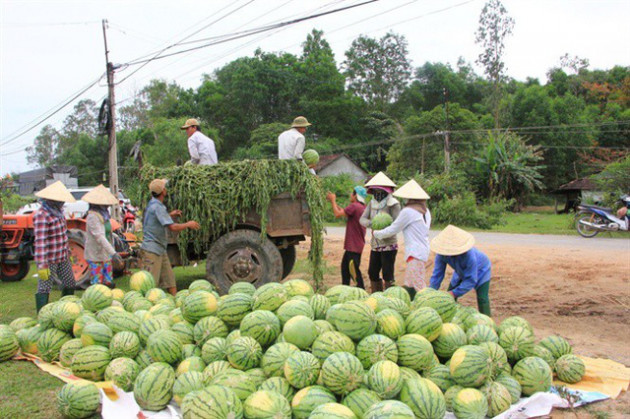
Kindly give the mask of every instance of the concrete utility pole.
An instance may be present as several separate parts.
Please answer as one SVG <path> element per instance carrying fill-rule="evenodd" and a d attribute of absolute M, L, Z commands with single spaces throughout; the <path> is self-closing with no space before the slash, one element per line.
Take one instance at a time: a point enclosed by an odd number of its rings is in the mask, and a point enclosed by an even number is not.
<path fill-rule="evenodd" d="M 444 150 L 445 168 L 445 172 L 449 173 L 450 169 L 450 144 L 449 119 L 448 96 L 448 91 L 444 87 L 443 91 L 445 103 L 445 111 L 446 129 L 444 132 Z"/>
<path fill-rule="evenodd" d="M 106 64 L 108 91 L 108 103 L 110 124 L 108 133 L 109 147 L 109 187 L 112 194 L 118 198 L 118 193 L 119 189 L 118 182 L 117 141 L 116 143 L 116 125 L 114 81 L 114 66 L 109 60 L 106 32 L 107 24 L 107 20 L 103 18 L 102 22 L 104 41 Z M 112 207 L 113 212 L 112 217 L 120 221 L 121 215 L 120 206 L 117 204 Z"/>

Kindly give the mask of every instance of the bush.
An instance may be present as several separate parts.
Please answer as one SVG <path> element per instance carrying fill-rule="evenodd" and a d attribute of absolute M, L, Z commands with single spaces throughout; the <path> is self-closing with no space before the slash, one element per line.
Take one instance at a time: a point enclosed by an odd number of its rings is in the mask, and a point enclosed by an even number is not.
<path fill-rule="evenodd" d="M 325 191 L 334 193 L 337 197 L 337 204 L 342 208 L 346 206 L 350 203 L 349 198 L 354 187 L 358 185 L 362 185 L 362 182 L 356 182 L 347 174 L 343 174 L 339 175 L 322 177 L 323 188 Z M 336 219 L 329 204 L 328 206 L 328 210 L 325 214 L 325 222 L 334 222 Z"/>
<path fill-rule="evenodd" d="M 619 161 L 608 164 L 600 173 L 593 176 L 594 181 L 599 185 L 606 194 L 604 198 L 606 205 L 616 206 L 620 196 L 630 193 L 630 178 L 627 173 L 630 173 L 630 155 L 629 155 Z"/>
<path fill-rule="evenodd" d="M 21 207 L 34 202 L 38 199 L 33 196 L 24 197 L 16 194 L 3 192 L 1 197 L 3 206 L 3 213 L 14 213 L 18 211 Z"/>

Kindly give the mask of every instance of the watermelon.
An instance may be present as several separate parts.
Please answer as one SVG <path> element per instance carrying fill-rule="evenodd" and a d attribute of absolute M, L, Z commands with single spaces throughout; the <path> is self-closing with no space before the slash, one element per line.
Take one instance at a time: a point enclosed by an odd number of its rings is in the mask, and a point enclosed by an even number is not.
<path fill-rule="evenodd" d="M 139 297 L 141 298 L 134 299 L 132 304 L 131 311 L 135 312 L 137 311 L 144 310 L 149 311 L 152 307 L 152 303 L 147 299 L 143 297 Z"/>
<path fill-rule="evenodd" d="M 466 388 L 456 394 L 451 403 L 454 414 L 457 418 L 476 419 L 484 419 L 488 411 L 488 401 L 482 392 L 476 389 Z"/>
<path fill-rule="evenodd" d="M 140 372 L 140 366 L 132 359 L 124 357 L 120 357 L 112 360 L 106 368 L 104 377 L 108 381 L 112 381 L 116 386 L 125 391 L 129 392 L 133 390 L 133 385 L 136 378 Z"/>
<path fill-rule="evenodd" d="M 158 301 L 166 297 L 166 295 L 165 291 L 159 288 L 152 288 L 143 293 L 145 297 L 145 298 L 149 300 L 151 303 L 155 305 Z"/>
<path fill-rule="evenodd" d="M 492 327 L 485 325 L 475 325 L 466 331 L 466 335 L 467 339 L 469 345 L 478 345 L 485 342 L 491 342 L 498 343 L 498 336 Z"/>
<path fill-rule="evenodd" d="M 295 389 L 289 383 L 286 378 L 282 377 L 271 377 L 260 384 L 259 389 L 262 390 L 274 391 L 284 396 L 288 400 L 292 400 L 295 393 Z"/>
<path fill-rule="evenodd" d="M 241 334 L 239 329 L 234 329 L 236 330 L 231 331 L 226 338 L 228 345 L 230 344 L 240 337 L 241 337 Z"/>
<path fill-rule="evenodd" d="M 392 297 L 381 298 L 378 302 L 378 306 L 379 310 L 388 309 L 392 309 L 400 313 L 403 318 L 405 318 L 410 314 L 411 310 L 410 306 L 402 300 L 398 298 Z M 364 300 L 365 303 L 368 300 Z"/>
<path fill-rule="evenodd" d="M 103 381 L 105 371 L 111 360 L 111 356 L 108 349 L 104 347 L 96 345 L 91 345 L 78 350 L 72 359 L 71 364 L 71 370 L 74 375 L 78 377 L 93 381 Z"/>
<path fill-rule="evenodd" d="M 375 392 L 365 388 L 358 388 L 349 394 L 342 400 L 342 404 L 347 407 L 359 418 L 363 417 L 364 413 L 373 405 L 383 400 Z"/>
<path fill-rule="evenodd" d="M 156 331 L 161 330 L 169 330 L 169 324 L 163 320 L 159 318 L 151 318 L 141 322 L 138 332 L 138 335 L 142 344 L 145 345 L 150 335 Z"/>
<path fill-rule="evenodd" d="M 408 334 L 399 338 L 397 343 L 398 349 L 398 364 L 401 366 L 408 367 L 418 371 L 425 369 L 432 363 L 434 355 L 431 343 L 423 336 L 416 334 Z"/>
<path fill-rule="evenodd" d="M 420 374 L 416 371 L 410 368 L 406 367 L 400 367 L 401 373 L 403 380 L 406 379 L 422 378 Z"/>
<path fill-rule="evenodd" d="M 131 275 L 129 283 L 130 290 L 136 291 L 144 295 L 148 291 L 156 287 L 156 284 L 154 279 L 150 272 L 142 270 Z"/>
<path fill-rule="evenodd" d="M 197 279 L 199 280 L 194 280 L 189 286 L 188 288 L 191 294 L 198 291 L 202 291 L 211 292 L 215 291 L 214 286 L 209 282 L 205 279 Z"/>
<path fill-rule="evenodd" d="M 174 308 L 169 304 L 156 303 L 156 304 L 147 311 L 153 315 L 164 315 L 168 316 L 170 313 Z M 181 310 L 180 308 L 180 312 L 181 314 Z"/>
<path fill-rule="evenodd" d="M 83 312 L 83 314 L 78 317 L 75 321 L 72 330 L 73 335 L 78 338 L 80 338 L 82 334 L 83 329 L 88 323 L 97 322 L 96 317 L 91 313 L 87 312 Z"/>
<path fill-rule="evenodd" d="M 325 386 L 334 393 L 340 395 L 345 395 L 358 388 L 363 381 L 364 371 L 360 360 L 350 353 L 344 352 L 336 352 L 327 357 L 322 366 L 322 381 Z"/>
<path fill-rule="evenodd" d="M 215 361 L 226 360 L 227 357 L 226 353 L 228 345 L 226 339 L 221 337 L 215 337 L 206 341 L 203 346 L 201 350 L 201 357 L 206 364 L 209 364 Z"/>
<path fill-rule="evenodd" d="M 288 293 L 285 287 L 279 283 L 270 282 L 257 289 L 253 295 L 252 310 L 264 310 L 273 311 L 279 308 L 288 298 Z"/>
<path fill-rule="evenodd" d="M 234 293 L 226 296 L 219 302 L 219 305 L 216 316 L 220 319 L 229 327 L 238 327 L 245 316 L 251 312 L 251 308 L 253 301 L 251 295 L 243 293 Z"/>
<path fill-rule="evenodd" d="M 536 357 L 525 357 L 516 363 L 513 369 L 512 375 L 519 383 L 522 389 L 522 393 L 526 396 L 530 396 L 537 392 L 545 392 L 550 389 L 552 382 L 552 372 L 548 364 L 543 359 Z"/>
<path fill-rule="evenodd" d="M 337 304 L 340 295 L 345 292 L 352 288 L 353 287 L 351 287 L 347 285 L 337 285 L 330 288 L 326 291 L 324 295 L 329 301 L 331 305 L 331 306 Z"/>
<path fill-rule="evenodd" d="M 393 286 L 382 292 L 384 296 L 396 298 L 404 302 L 408 306 L 412 303 L 408 291 L 404 288 L 400 286 Z"/>
<path fill-rule="evenodd" d="M 181 404 L 182 411 L 184 419 L 210 418 L 228 418 L 232 417 L 236 419 L 243 417 L 243 410 L 242 403 L 231 389 L 222 386 L 212 385 L 200 391 L 194 391 L 185 396 Z"/>
<path fill-rule="evenodd" d="M 318 164 L 320 159 L 317 151 L 313 149 L 306 149 L 302 154 L 302 158 L 305 164 L 310 167 Z"/>
<path fill-rule="evenodd" d="M 523 318 L 519 316 L 512 316 L 503 320 L 499 326 L 498 331 L 499 335 L 503 333 L 503 331 L 511 327 L 521 327 L 529 331 L 533 334 L 534 330 L 528 321 Z"/>
<path fill-rule="evenodd" d="M 65 332 L 69 332 L 72 331 L 75 320 L 81 315 L 82 309 L 80 305 L 74 302 L 60 301 L 54 306 L 52 320 L 54 327 Z"/>
<path fill-rule="evenodd" d="M 378 394 L 380 398 L 387 399 L 395 398 L 402 388 L 403 382 L 399 367 L 393 362 L 388 360 L 376 362 L 368 371 L 367 378 L 369 388 Z"/>
<path fill-rule="evenodd" d="M 44 329 L 39 326 L 35 326 L 27 329 L 22 329 L 16 333 L 20 347 L 22 352 L 36 355 L 39 353 L 37 344 L 39 337 L 44 333 Z"/>
<path fill-rule="evenodd" d="M 358 287 L 347 287 L 342 290 L 338 297 L 337 302 L 339 304 L 352 301 L 365 301 L 370 295 L 363 289 Z"/>
<path fill-rule="evenodd" d="M 574 355 L 570 354 L 566 354 L 558 358 L 555 363 L 556 373 L 559 380 L 570 384 L 580 382 L 585 374 L 585 364 L 581 359 Z"/>
<path fill-rule="evenodd" d="M 382 360 L 387 360 L 397 362 L 398 358 L 398 349 L 395 342 L 384 335 L 374 334 L 362 339 L 358 344 L 356 348 L 356 354 L 365 369 L 369 369 L 375 363 Z"/>
<path fill-rule="evenodd" d="M 143 296 L 140 292 L 131 290 L 126 292 L 121 302 L 122 302 L 123 306 L 127 311 L 131 311 L 133 304 L 134 301 L 140 298 L 143 298 Z"/>
<path fill-rule="evenodd" d="M 325 332 L 332 331 L 336 331 L 336 330 L 333 325 L 328 322 L 325 320 L 316 320 L 315 319 L 314 324 L 317 330 L 317 334 L 318 336 L 324 333 Z"/>
<path fill-rule="evenodd" d="M 391 225 L 393 223 L 393 219 L 390 214 L 384 212 L 380 212 L 374 216 L 371 222 L 371 226 L 372 230 L 376 231 L 384 229 Z"/>
<path fill-rule="evenodd" d="M 170 364 L 174 364 L 178 362 L 182 359 L 182 345 L 176 333 L 169 330 L 158 330 L 150 335 L 146 344 L 146 350 L 150 357 L 156 362 L 164 362 Z"/>
<path fill-rule="evenodd" d="M 93 383 L 83 382 L 72 382 L 64 385 L 57 395 L 57 405 L 59 413 L 64 417 L 71 419 L 80 419 L 89 417 L 95 414 L 100 405 L 100 393 L 98 388 Z"/>
<path fill-rule="evenodd" d="M 234 368 L 242 370 L 246 370 L 257 367 L 259 366 L 263 353 L 261 345 L 254 339 L 250 337 L 245 336 L 236 339 L 235 341 L 228 345 L 227 352 L 227 359 Z"/>
<path fill-rule="evenodd" d="M 57 303 L 49 303 L 40 309 L 38 316 L 38 324 L 44 329 L 50 329 L 53 325 L 53 311 Z"/>
<path fill-rule="evenodd" d="M 553 356 L 556 360 L 562 356 L 572 353 L 572 348 L 567 340 L 559 336 L 550 336 L 543 339 L 538 344 L 550 351 Z"/>
<path fill-rule="evenodd" d="M 203 381 L 203 375 L 201 372 L 193 371 L 189 371 L 177 376 L 173 385 L 173 398 L 176 403 L 181 406 L 183 400 L 186 395 L 192 392 L 202 390 L 205 388 Z"/>
<path fill-rule="evenodd" d="M 504 412 L 509 409 L 512 402 L 512 398 L 510 393 L 506 387 L 500 383 L 496 382 L 492 382 L 489 387 L 487 397 L 488 410 L 487 415 L 490 417 L 494 417 Z"/>
<path fill-rule="evenodd" d="M 228 327 L 218 317 L 212 316 L 209 316 L 199 319 L 193 328 L 193 336 L 195 341 L 198 346 L 203 347 L 206 341 L 214 337 L 219 337 L 226 338 L 229 332 Z M 196 293 L 190 296 L 194 296 L 198 293 Z"/>
<path fill-rule="evenodd" d="M 417 293 L 412 305 L 412 309 L 415 310 L 421 307 L 432 307 L 440 316 L 444 323 L 452 321 L 451 320 L 455 315 L 458 305 L 450 293 L 442 291 L 430 291 L 430 292 Z"/>
<path fill-rule="evenodd" d="M 123 299 L 124 299 L 125 293 L 122 289 L 116 288 L 114 289 L 112 289 L 112 296 L 114 301 L 117 301 L 122 303 Z"/>
<path fill-rule="evenodd" d="M 423 336 L 430 341 L 434 341 L 440 334 L 443 322 L 439 314 L 432 307 L 421 307 L 409 313 L 405 321 L 405 329 L 407 334 L 418 334 Z"/>
<path fill-rule="evenodd" d="M 204 381 L 205 385 L 210 385 L 212 379 L 220 373 L 227 370 L 232 369 L 230 364 L 226 361 L 215 361 L 215 362 L 208 364 L 203 371 Z"/>
<path fill-rule="evenodd" d="M 252 284 L 248 282 L 236 282 L 231 285 L 228 292 L 230 294 L 241 293 L 246 294 L 252 296 L 256 291 L 256 287 Z"/>
<path fill-rule="evenodd" d="M 311 318 L 302 315 L 298 315 L 289 319 L 285 324 L 283 330 L 283 335 L 286 342 L 291 343 L 302 349 L 310 348 L 312 344 L 318 336 L 317 328 L 314 322 Z"/>
<path fill-rule="evenodd" d="M 438 364 L 432 367 L 424 372 L 423 377 L 431 381 L 441 389 L 442 393 L 446 391 L 455 384 L 450 374 L 450 368 L 444 365 Z"/>
<path fill-rule="evenodd" d="M 351 354 L 355 354 L 355 346 L 352 340 L 347 336 L 339 332 L 325 332 L 314 341 L 312 345 L 312 352 L 322 364 L 331 354 L 338 352 L 346 352 Z"/>
<path fill-rule="evenodd" d="M 240 328 L 241 336 L 244 336 L 254 338 L 262 347 L 266 347 L 270 345 L 275 341 L 279 334 L 281 329 L 281 325 L 277 316 L 270 311 L 264 310 L 257 310 L 246 315 L 241 322 Z"/>
<path fill-rule="evenodd" d="M 134 332 L 124 331 L 115 334 L 109 344 L 109 348 L 112 358 L 126 357 L 134 359 L 140 351 L 141 347 L 140 340 Z"/>
<path fill-rule="evenodd" d="M 373 405 L 364 413 L 363 419 L 415 419 L 415 415 L 412 409 L 404 403 L 396 400 L 384 400 Z"/>
<path fill-rule="evenodd" d="M 122 312 L 116 313 L 111 316 L 108 321 L 107 324 L 114 333 L 125 331 L 137 333 L 139 328 L 139 323 L 137 318 L 134 314 L 124 311 Z"/>
<path fill-rule="evenodd" d="M 96 313 L 96 317 L 99 322 L 105 324 L 107 324 L 110 318 L 114 315 L 118 313 L 124 312 L 124 308 L 116 306 L 110 306 L 103 309 L 101 310 Z"/>
<path fill-rule="evenodd" d="M 459 325 L 462 329 L 466 330 L 467 326 L 466 325 L 471 323 L 470 317 L 478 312 L 472 307 L 459 305 L 457 309 L 455 314 L 451 320 L 451 324 L 452 323 Z"/>
<path fill-rule="evenodd" d="M 451 323 L 444 323 L 438 337 L 432 342 L 435 353 L 440 357 L 446 359 L 450 358 L 457 349 L 467 344 L 467 336 L 463 329 L 458 325 Z"/>
<path fill-rule="evenodd" d="M 331 304 L 328 298 L 323 295 L 319 294 L 315 294 L 309 298 L 309 304 L 313 312 L 315 319 L 321 320 L 325 319 L 326 313 L 329 308 Z"/>
<path fill-rule="evenodd" d="M 505 351 L 510 361 L 515 362 L 531 354 L 535 345 L 534 337 L 529 330 L 518 326 L 516 327 L 512 327 L 505 329 L 499 338 L 499 344 Z"/>
<path fill-rule="evenodd" d="M 310 283 L 302 279 L 292 279 L 287 281 L 283 284 L 288 293 L 289 298 L 296 296 L 300 296 L 310 297 L 314 295 L 314 291 Z"/>
<path fill-rule="evenodd" d="M 190 357 L 195 356 L 201 357 L 201 349 L 195 345 L 193 344 L 184 344 L 182 347 L 182 358 L 186 359 Z"/>
<path fill-rule="evenodd" d="M 67 341 L 71 340 L 71 336 L 64 332 L 53 328 L 44 331 L 37 341 L 37 345 L 39 356 L 46 362 L 52 362 L 59 359 L 60 349 Z M 9 334 L 0 332 L 0 353 L 1 359 L 9 355 L 14 348 L 12 336 L 17 344 L 17 339 L 13 333 Z"/>
<path fill-rule="evenodd" d="M 343 304 L 335 313 L 331 322 L 338 330 L 354 340 L 359 340 L 374 333 L 376 329 L 376 314 L 369 306 L 359 301 L 352 301 Z"/>
<path fill-rule="evenodd" d="M 519 401 L 521 396 L 521 387 L 518 381 L 513 377 L 509 374 L 505 373 L 501 373 L 496 377 L 495 382 L 502 384 L 509 392 L 511 397 L 511 403 L 513 404 Z"/>
<path fill-rule="evenodd" d="M 287 359 L 294 353 L 299 352 L 299 348 L 293 344 L 287 343 L 277 343 L 272 346 L 266 351 L 262 357 L 261 364 L 262 369 L 268 377 L 276 377 L 284 376 L 284 365 Z"/>
<path fill-rule="evenodd" d="M 139 366 L 141 370 L 142 370 L 149 366 L 149 365 L 154 362 L 148 354 L 146 350 L 141 350 L 137 356 L 134 359 Z"/>
<path fill-rule="evenodd" d="M 386 336 L 393 340 L 397 340 L 401 336 L 405 334 L 405 321 L 399 313 L 391 309 L 387 309 L 380 311 L 377 315 L 377 327 L 376 332 Z"/>
<path fill-rule="evenodd" d="M 440 389 L 430 380 L 420 378 L 405 381 L 400 394 L 400 400 L 408 406 L 413 411 L 417 418 L 443 418 L 446 412 L 446 405 L 444 397 Z"/>
<path fill-rule="evenodd" d="M 111 329 L 104 324 L 97 322 L 87 323 L 82 332 L 81 338 L 82 342 L 85 347 L 92 345 L 99 345 L 108 348 L 111 340 L 113 337 L 113 333 Z"/>
<path fill-rule="evenodd" d="M 6 329 L 0 329 L 0 362 L 4 362 L 12 358 L 20 349 L 20 345 L 17 337 L 12 328 L 7 327 Z"/>
<path fill-rule="evenodd" d="M 445 393 L 444 391 L 444 396 L 446 408 L 447 411 L 452 412 L 452 402 L 455 397 L 457 393 L 464 389 L 464 387 L 457 385 L 453 385 L 453 386 L 449 388 Z"/>
<path fill-rule="evenodd" d="M 549 350 L 539 344 L 534 346 L 532 353 L 528 356 L 536 356 L 541 358 L 545 360 L 548 364 L 553 372 L 555 369 L 556 360 L 553 355 Z"/>
<path fill-rule="evenodd" d="M 73 357 L 77 351 L 84 347 L 80 339 L 76 338 L 68 341 L 62 345 L 60 351 L 59 356 L 59 360 L 62 366 L 67 367 L 65 368 L 70 368 Z"/>
<path fill-rule="evenodd" d="M 187 323 L 183 316 L 181 312 L 181 309 L 177 308 L 173 308 L 168 314 L 168 316 L 171 321 L 172 325 L 174 325 L 178 323 L 185 322 Z"/>
<path fill-rule="evenodd" d="M 356 417 L 352 410 L 345 406 L 341 404 L 337 403 L 326 403 L 319 406 L 314 409 L 308 419 L 356 419 Z"/>
<path fill-rule="evenodd" d="M 507 355 L 501 346 L 496 343 L 492 342 L 485 342 L 478 345 L 479 346 L 486 349 L 490 356 L 491 367 L 490 368 L 490 378 L 493 379 L 503 372 L 510 372 L 510 366 L 508 360 Z"/>
<path fill-rule="evenodd" d="M 175 372 L 177 377 L 184 373 L 194 371 L 202 373 L 206 369 L 206 364 L 201 357 L 196 356 L 192 356 L 186 358 L 178 364 L 177 368 Z"/>
<path fill-rule="evenodd" d="M 194 343 L 194 328 L 191 324 L 184 320 L 184 321 L 177 323 L 173 324 L 170 328 L 170 330 L 177 334 L 178 337 L 183 345 L 192 344 Z"/>
<path fill-rule="evenodd" d="M 87 310 L 95 312 L 111 306 L 113 299 L 112 291 L 106 286 L 101 284 L 95 284 L 88 287 L 82 296 L 81 300 L 83 307 Z"/>
<path fill-rule="evenodd" d="M 320 371 L 320 364 L 317 358 L 309 352 L 293 352 L 286 360 L 283 370 L 284 376 L 293 387 L 300 389 L 313 385 L 318 379 Z"/>
<path fill-rule="evenodd" d="M 314 409 L 318 406 L 327 403 L 336 403 L 336 397 L 327 388 L 317 385 L 304 388 L 296 393 L 291 402 L 292 414 L 295 419 L 307 419 Z"/>
<path fill-rule="evenodd" d="M 165 408 L 172 398 L 173 394 L 172 390 L 175 380 L 175 374 L 171 366 L 162 362 L 156 362 L 147 367 L 139 373 L 134 383 L 134 397 L 139 406 L 143 409 L 154 411 L 159 411 Z"/>
<path fill-rule="evenodd" d="M 450 366 L 451 375 L 456 384 L 466 387 L 479 387 L 489 378 L 491 369 L 491 361 L 490 356 L 487 350 L 479 346 L 465 345 L 456 350 L 451 359 Z"/>
<path fill-rule="evenodd" d="M 282 325 L 283 325 L 290 319 L 295 316 L 302 315 L 314 320 L 315 318 L 313 310 L 308 302 L 306 302 L 299 300 L 289 300 L 281 305 L 277 310 L 276 313 Z"/>
<path fill-rule="evenodd" d="M 191 294 L 185 298 L 180 309 L 185 320 L 193 324 L 205 317 L 213 315 L 218 310 L 218 303 L 216 297 L 208 291 L 198 291 Z"/>
<path fill-rule="evenodd" d="M 259 390 L 252 394 L 244 401 L 243 406 L 245 417 L 249 419 L 291 418 L 291 407 L 286 398 L 277 392 L 265 390 Z"/>

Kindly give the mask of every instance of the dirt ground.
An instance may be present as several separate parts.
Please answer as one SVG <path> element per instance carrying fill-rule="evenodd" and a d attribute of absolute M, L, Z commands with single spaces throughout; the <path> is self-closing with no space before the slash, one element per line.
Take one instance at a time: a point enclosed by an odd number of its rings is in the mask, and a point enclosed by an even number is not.
<path fill-rule="evenodd" d="M 622 249 L 618 252 L 573 248 L 555 249 L 515 245 L 489 245 L 479 244 L 478 248 L 486 253 L 492 261 L 492 278 L 490 294 L 493 317 L 498 321 L 512 315 L 520 315 L 530 321 L 538 338 L 557 333 L 570 341 L 576 353 L 587 356 L 608 358 L 630 366 L 630 251 Z M 576 412 L 554 411 L 553 418 L 600 417 L 630 417 L 630 395 L 624 392 L 618 399 L 595 404 Z M 329 267 L 339 267 L 343 253 L 343 236 L 327 236 L 325 240 L 324 257 Z M 401 286 L 405 265 L 401 247 L 396 264 L 396 283 Z M 369 249 L 367 245 L 363 253 L 361 269 L 366 283 Z M 336 273 L 325 276 L 326 287 L 341 283 L 340 274 Z M 459 300 L 463 304 L 475 306 L 476 302 L 473 292 Z M 298 257 L 305 258 L 310 244 L 304 241 L 298 249 Z M 432 271 L 432 260 L 427 267 L 427 281 Z"/>

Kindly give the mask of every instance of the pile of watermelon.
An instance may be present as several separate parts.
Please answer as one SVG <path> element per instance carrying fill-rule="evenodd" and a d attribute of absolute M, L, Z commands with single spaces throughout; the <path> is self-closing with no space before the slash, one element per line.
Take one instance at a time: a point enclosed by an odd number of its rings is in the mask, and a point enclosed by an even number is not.
<path fill-rule="evenodd" d="M 181 407 L 184 418 L 380 418 L 441 418 L 450 410 L 459 418 L 481 418 L 501 414 L 521 397 L 551 389 L 553 371 L 565 382 L 581 381 L 585 366 L 572 352 L 570 344 L 560 336 L 550 336 L 536 343 L 530 323 L 518 316 L 510 317 L 497 326 L 493 319 L 458 303 L 446 292 L 424 289 L 412 300 L 401 286 L 368 295 L 363 289 L 341 285 L 330 288 L 325 294 L 316 294 L 308 281 L 297 279 L 255 287 L 248 283 L 234 283 L 228 294 L 220 297 L 209 282 L 199 279 L 173 297 L 158 289 L 149 273 L 141 271 L 132 276 L 128 293 L 93 284 L 81 297 L 67 296 L 42 308 L 37 319 L 21 318 L 0 329 L 0 361 L 9 359 L 19 350 L 40 356 L 46 361 L 58 361 L 75 375 L 93 381 L 111 380 L 124 391 L 132 391 L 140 408 L 158 412 L 173 400 Z M 65 417 L 80 418 L 91 415 L 99 408 L 99 393 L 93 384 L 67 384 L 58 395 L 58 407 Z"/>

